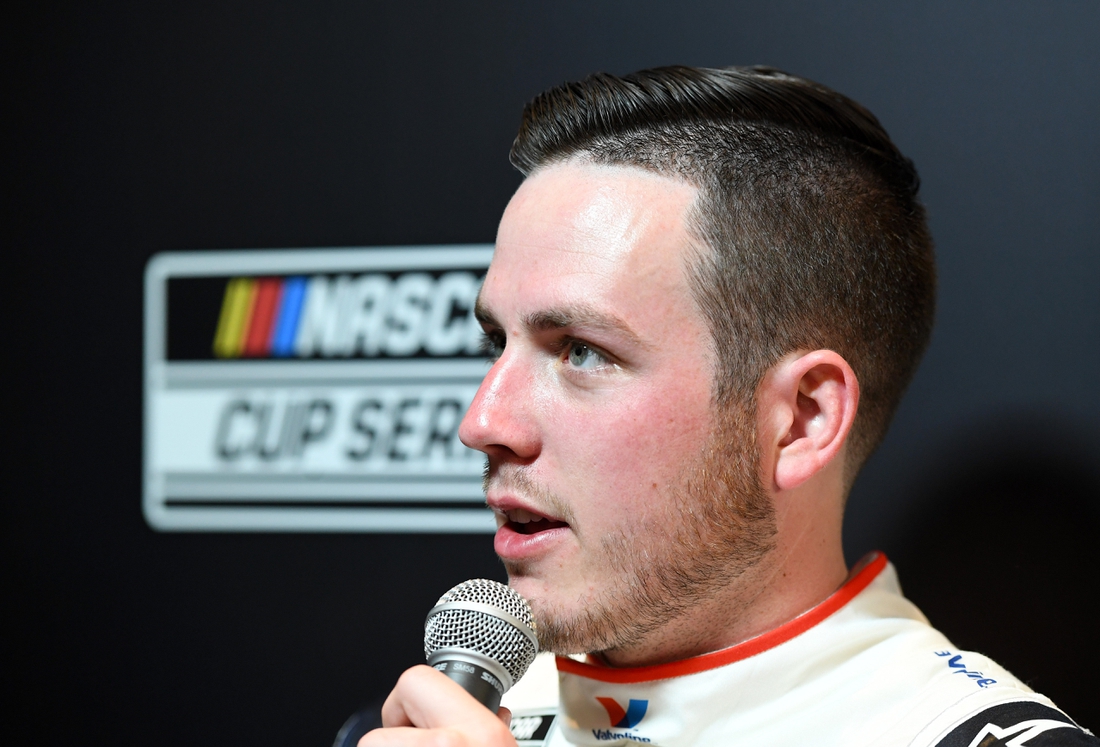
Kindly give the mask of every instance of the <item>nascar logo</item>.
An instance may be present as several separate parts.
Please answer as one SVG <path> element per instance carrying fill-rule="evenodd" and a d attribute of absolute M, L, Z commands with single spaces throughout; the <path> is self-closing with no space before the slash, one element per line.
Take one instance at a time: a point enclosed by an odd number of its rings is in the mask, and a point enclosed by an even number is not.
<path fill-rule="evenodd" d="M 481 278 L 471 272 L 455 271 L 437 277 L 421 272 L 404 273 L 395 278 L 386 273 L 370 273 L 354 276 L 235 277 L 228 281 L 213 342 L 214 355 L 219 358 L 362 357 L 410 357 L 422 352 L 434 357 L 479 354 L 480 327 L 472 314 Z"/>

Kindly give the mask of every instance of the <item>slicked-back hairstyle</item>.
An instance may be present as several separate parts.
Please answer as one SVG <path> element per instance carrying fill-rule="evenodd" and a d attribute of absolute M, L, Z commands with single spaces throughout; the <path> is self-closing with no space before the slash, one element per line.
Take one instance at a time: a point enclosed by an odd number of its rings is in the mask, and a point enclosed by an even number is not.
<path fill-rule="evenodd" d="M 547 165 L 577 159 L 598 164 L 634 166 L 685 181 L 699 188 L 689 219 L 689 231 L 704 248 L 689 267 L 694 296 L 710 327 L 718 368 L 714 394 L 717 406 L 755 407 L 755 392 L 766 371 L 788 352 L 826 348 L 838 352 L 852 365 L 860 384 L 860 407 L 850 440 L 849 479 L 884 436 L 890 420 L 930 338 L 935 302 L 935 275 L 932 243 L 918 196 L 919 180 L 912 162 L 901 154 L 875 117 L 857 103 L 821 85 L 769 68 L 701 69 L 677 66 L 646 70 L 620 77 L 602 73 L 548 90 L 527 104 L 510 161 L 526 176 Z"/>

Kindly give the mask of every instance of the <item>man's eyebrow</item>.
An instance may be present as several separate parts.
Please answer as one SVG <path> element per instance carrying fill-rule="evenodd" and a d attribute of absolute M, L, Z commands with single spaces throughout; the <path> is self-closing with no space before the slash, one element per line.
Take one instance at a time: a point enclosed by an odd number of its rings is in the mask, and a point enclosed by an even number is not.
<path fill-rule="evenodd" d="M 479 292 L 475 302 L 474 311 L 474 315 L 478 322 L 485 326 L 490 327 L 500 328 L 501 325 L 497 322 L 496 318 L 484 303 Z"/>
<path fill-rule="evenodd" d="M 624 337 L 628 343 L 642 347 L 650 347 L 623 321 L 617 317 L 585 305 L 573 305 L 558 308 L 542 310 L 526 315 L 523 320 L 524 326 L 533 332 L 541 332 L 569 328 L 576 328 L 610 332 Z M 474 312 L 476 318 L 485 326 L 498 328 L 502 326 L 479 296 L 476 302 Z"/>

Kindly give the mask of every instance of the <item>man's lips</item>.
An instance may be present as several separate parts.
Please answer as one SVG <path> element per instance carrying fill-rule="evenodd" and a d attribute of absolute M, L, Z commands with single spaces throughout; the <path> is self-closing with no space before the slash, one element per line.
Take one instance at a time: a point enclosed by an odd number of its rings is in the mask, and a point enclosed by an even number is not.
<path fill-rule="evenodd" d="M 527 508 L 515 507 L 506 508 L 494 506 L 498 527 L 493 546 L 501 559 L 512 560 L 531 559 L 546 552 L 565 536 L 569 529 L 569 523 L 537 513 Z"/>
<path fill-rule="evenodd" d="M 516 508 L 501 512 L 507 526 L 513 531 L 525 535 L 529 535 L 548 530 L 569 527 L 566 522 L 546 517 L 522 508 Z"/>

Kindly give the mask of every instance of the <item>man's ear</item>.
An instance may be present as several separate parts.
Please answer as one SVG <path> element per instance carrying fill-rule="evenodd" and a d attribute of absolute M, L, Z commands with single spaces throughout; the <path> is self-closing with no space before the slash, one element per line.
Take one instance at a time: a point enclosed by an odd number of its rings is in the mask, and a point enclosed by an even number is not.
<path fill-rule="evenodd" d="M 796 488 L 821 471 L 841 453 L 855 418 L 859 399 L 859 386 L 854 371 L 843 357 L 830 349 L 790 354 L 770 369 L 758 389 L 758 410 L 761 444 L 770 450 L 770 458 L 764 461 L 771 469 L 774 486 L 781 491 Z"/>

